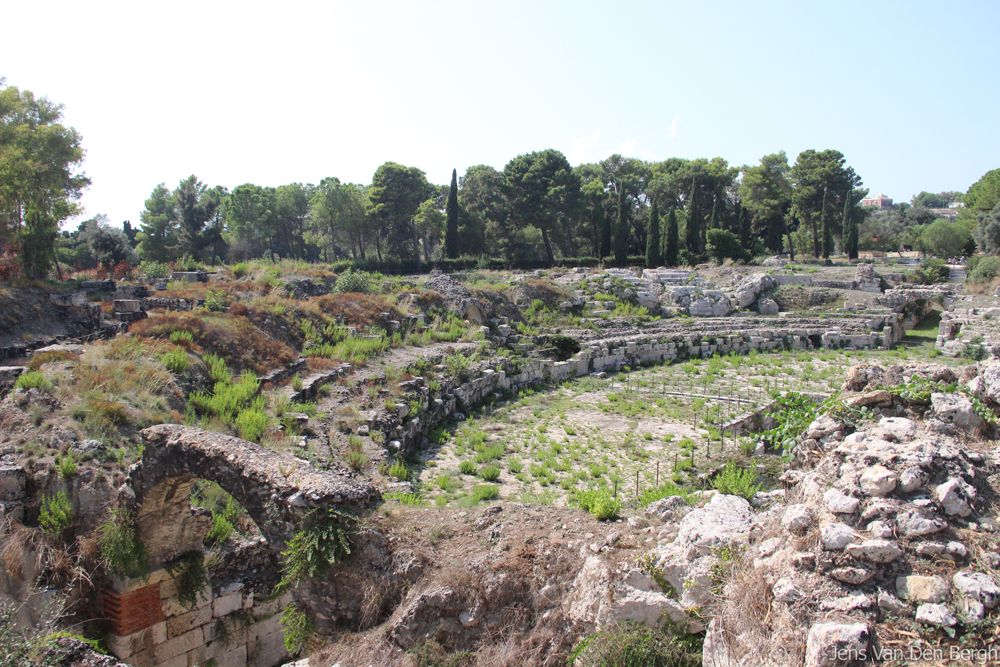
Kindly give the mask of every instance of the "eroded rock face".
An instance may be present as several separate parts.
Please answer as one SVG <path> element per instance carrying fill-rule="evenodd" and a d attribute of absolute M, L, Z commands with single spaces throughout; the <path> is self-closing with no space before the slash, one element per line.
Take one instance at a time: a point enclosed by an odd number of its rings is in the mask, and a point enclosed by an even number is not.
<path fill-rule="evenodd" d="M 487 303 L 479 299 L 463 285 L 449 276 L 441 275 L 428 280 L 425 284 L 426 288 L 440 293 L 444 296 L 448 309 L 458 314 L 461 318 L 480 325 L 486 324 L 493 315 Z"/>

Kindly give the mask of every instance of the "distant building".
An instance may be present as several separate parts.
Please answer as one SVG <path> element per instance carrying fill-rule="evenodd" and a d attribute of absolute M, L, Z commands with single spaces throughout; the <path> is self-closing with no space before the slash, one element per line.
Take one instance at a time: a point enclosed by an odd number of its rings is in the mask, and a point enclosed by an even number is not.
<path fill-rule="evenodd" d="M 949 204 L 948 207 L 951 209 L 963 208 L 965 203 L 958 201 Z"/>
<path fill-rule="evenodd" d="M 893 200 L 887 197 L 883 193 L 873 197 L 866 198 L 861 201 L 861 207 L 872 207 L 881 209 L 886 208 L 892 208 L 893 204 Z"/>

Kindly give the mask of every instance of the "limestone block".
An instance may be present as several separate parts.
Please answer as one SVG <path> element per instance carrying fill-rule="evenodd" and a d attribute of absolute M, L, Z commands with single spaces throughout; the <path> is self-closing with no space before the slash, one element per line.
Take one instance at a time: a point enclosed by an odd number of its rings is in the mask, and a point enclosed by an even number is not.
<path fill-rule="evenodd" d="M 153 656 L 157 663 L 161 663 L 175 657 L 186 653 L 203 645 L 205 642 L 203 630 L 199 627 L 153 647 Z"/>
<path fill-rule="evenodd" d="M 108 648 L 112 654 L 119 658 L 124 659 L 164 642 L 167 638 L 167 628 L 165 620 L 161 622 L 127 636 L 120 636 L 108 633 L 106 641 Z"/>
<path fill-rule="evenodd" d="M 171 639 L 187 632 L 196 627 L 204 625 L 212 619 L 212 609 L 207 605 L 200 609 L 196 609 L 183 614 L 171 617 L 166 621 L 167 627 L 167 638 Z"/>

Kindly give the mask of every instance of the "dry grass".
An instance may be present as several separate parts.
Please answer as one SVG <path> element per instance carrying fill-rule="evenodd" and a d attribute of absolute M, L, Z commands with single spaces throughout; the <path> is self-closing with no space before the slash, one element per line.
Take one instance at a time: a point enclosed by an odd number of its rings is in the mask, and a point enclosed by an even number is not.
<path fill-rule="evenodd" d="M 387 328 L 389 320 L 400 320 L 404 315 L 399 309 L 383 296 L 352 293 L 330 294 L 318 297 L 315 301 L 322 312 L 335 318 L 340 322 L 349 326 L 363 327 L 376 326 Z"/>
<path fill-rule="evenodd" d="M 225 360 L 232 370 L 253 370 L 258 373 L 291 363 L 298 356 L 292 348 L 255 327 L 247 318 L 228 313 L 182 312 L 160 314 L 133 324 L 131 331 L 138 336 L 146 338 L 167 339 L 173 331 L 187 331 L 191 333 L 198 352 L 216 354 Z"/>

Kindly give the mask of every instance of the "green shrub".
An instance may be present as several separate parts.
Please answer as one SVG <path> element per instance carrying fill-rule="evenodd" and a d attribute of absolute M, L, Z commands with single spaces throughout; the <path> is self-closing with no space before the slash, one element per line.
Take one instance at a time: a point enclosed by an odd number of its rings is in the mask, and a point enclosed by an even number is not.
<path fill-rule="evenodd" d="M 344 457 L 347 464 L 356 471 L 362 470 L 369 462 L 369 458 L 361 451 L 353 450 L 349 450 Z"/>
<path fill-rule="evenodd" d="M 972 283 L 987 283 L 1000 275 L 1000 257 L 995 257 L 991 255 L 974 255 L 965 261 L 965 269 L 969 272 L 966 280 Z"/>
<path fill-rule="evenodd" d="M 226 542 L 236 530 L 230 520 L 224 514 L 212 512 L 212 528 L 206 535 L 205 540 L 208 544 L 217 546 Z"/>
<path fill-rule="evenodd" d="M 398 461 L 388 468 L 388 476 L 392 477 L 400 481 L 407 481 L 410 476 L 410 471 L 402 462 Z"/>
<path fill-rule="evenodd" d="M 756 483 L 756 473 L 750 469 L 740 469 L 733 460 L 729 460 L 721 472 L 717 474 L 713 480 L 713 487 L 723 494 L 739 496 L 749 500 L 760 490 L 761 486 Z"/>
<path fill-rule="evenodd" d="M 234 425 L 242 439 L 254 442 L 259 442 L 270 426 L 270 419 L 266 413 L 261 410 L 255 409 L 245 409 L 240 412 L 234 421 Z"/>
<path fill-rule="evenodd" d="M 477 463 L 486 463 L 490 461 L 502 459 L 505 446 L 497 444 L 484 447 L 475 457 Z"/>
<path fill-rule="evenodd" d="M 172 343 L 177 344 L 187 343 L 189 344 L 193 342 L 193 335 L 190 331 L 184 330 L 176 330 L 171 332 L 169 338 Z"/>
<path fill-rule="evenodd" d="M 229 308 L 229 303 L 228 294 L 222 290 L 215 291 L 209 290 L 206 295 L 205 300 L 205 308 L 211 312 L 227 312 Z"/>
<path fill-rule="evenodd" d="M 480 472 L 480 476 L 484 481 L 491 482 L 496 480 L 500 475 L 501 469 L 495 465 L 487 465 L 482 468 Z"/>
<path fill-rule="evenodd" d="M 29 371 L 19 376 L 15 383 L 15 387 L 26 390 L 35 389 L 44 393 L 48 393 L 52 391 L 53 387 L 53 383 L 46 378 L 40 371 Z"/>
<path fill-rule="evenodd" d="M 43 497 L 40 508 L 39 522 L 45 532 L 57 537 L 63 536 L 73 523 L 72 508 L 65 489 L 52 496 Z"/>
<path fill-rule="evenodd" d="M 179 603 L 192 610 L 197 606 L 199 596 L 206 597 L 205 589 L 209 582 L 208 576 L 204 566 L 204 554 L 199 550 L 182 556 L 164 567 L 173 576 L 177 587 L 177 593 L 176 597 Z"/>
<path fill-rule="evenodd" d="M 205 354 L 202 359 L 205 366 L 208 371 L 209 377 L 216 383 L 227 383 L 231 382 L 232 378 L 228 368 L 224 360 L 216 355 L 210 354 Z"/>
<path fill-rule="evenodd" d="M 354 519 L 348 515 L 331 508 L 317 508 L 307 513 L 303 519 L 301 528 L 289 541 L 285 550 L 281 552 L 282 560 L 282 578 L 279 585 L 281 589 L 297 585 L 304 580 L 325 574 L 329 567 L 345 559 L 351 552 L 349 537 L 353 529 Z"/>
<path fill-rule="evenodd" d="M 170 352 L 159 355 L 159 359 L 167 370 L 176 375 L 182 375 L 188 368 L 190 363 L 186 349 L 182 347 L 178 347 Z"/>
<path fill-rule="evenodd" d="M 499 498 L 499 488 L 497 485 L 487 484 L 481 484 L 474 487 L 472 491 L 472 497 L 476 503 L 477 502 L 489 500 L 493 500 Z"/>
<path fill-rule="evenodd" d="M 582 509 L 589 512 L 597 519 L 602 521 L 617 518 L 622 507 L 622 502 L 618 499 L 613 497 L 610 491 L 605 488 L 587 491 L 577 493 L 573 500 Z"/>
<path fill-rule="evenodd" d="M 473 461 L 465 460 L 459 463 L 459 471 L 464 474 L 470 475 L 475 473 L 476 469 L 476 465 Z"/>
<path fill-rule="evenodd" d="M 123 578 L 134 577 L 144 573 L 149 567 L 148 553 L 139 536 L 134 519 L 123 507 L 112 511 L 108 519 L 100 528 L 99 544 L 101 548 L 101 557 L 111 573 Z"/>
<path fill-rule="evenodd" d="M 626 622 L 597 632 L 583 639 L 570 654 L 569 664 L 579 667 L 700 667 L 702 663 L 702 651 L 699 640 L 692 636 L 686 640 L 680 635 L 670 636 L 656 629 Z"/>
<path fill-rule="evenodd" d="M 231 270 L 234 278 L 241 278 L 245 276 L 249 271 L 250 267 L 248 263 L 244 262 L 240 262 L 232 266 Z"/>
<path fill-rule="evenodd" d="M 302 391 L 303 386 L 303 382 L 299 374 L 300 373 L 295 373 L 291 379 L 291 385 L 293 389 L 297 392 Z"/>
<path fill-rule="evenodd" d="M 682 498 L 690 504 L 694 500 L 694 496 L 692 492 L 677 485 L 670 481 L 666 481 L 659 486 L 645 489 L 640 496 L 638 500 L 640 507 L 644 507 L 658 500 L 673 496 L 678 496 Z"/>
<path fill-rule="evenodd" d="M 314 642 L 316 635 L 315 628 L 311 617 L 305 608 L 294 602 L 283 610 L 280 622 L 284 629 L 284 645 L 289 654 L 294 656 L 306 649 Z"/>
<path fill-rule="evenodd" d="M 67 452 L 65 456 L 59 457 L 56 458 L 56 465 L 60 476 L 64 479 L 70 479 L 77 473 L 77 465 L 71 453 Z"/>
<path fill-rule="evenodd" d="M 371 278 L 369 274 L 363 271 L 359 271 L 355 272 L 349 269 L 339 276 L 333 289 L 333 293 L 361 293 L 366 294 L 371 292 Z"/>
<path fill-rule="evenodd" d="M 922 284 L 946 283 L 950 275 L 950 270 L 945 261 L 941 259 L 928 258 L 922 261 L 919 268 L 909 273 L 915 283 Z"/>
<path fill-rule="evenodd" d="M 418 506 L 423 504 L 423 501 L 419 493 L 406 493 L 397 491 L 384 494 L 383 498 L 387 500 L 394 500 L 403 504 L 414 506 Z"/>
<path fill-rule="evenodd" d="M 144 260 L 140 263 L 139 268 L 144 277 L 151 281 L 157 281 L 165 279 L 170 276 L 171 273 L 169 265 L 165 263 Z"/>

